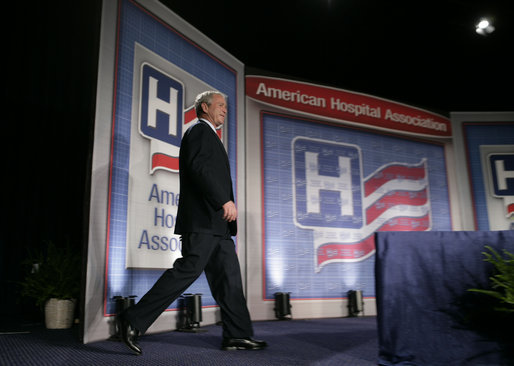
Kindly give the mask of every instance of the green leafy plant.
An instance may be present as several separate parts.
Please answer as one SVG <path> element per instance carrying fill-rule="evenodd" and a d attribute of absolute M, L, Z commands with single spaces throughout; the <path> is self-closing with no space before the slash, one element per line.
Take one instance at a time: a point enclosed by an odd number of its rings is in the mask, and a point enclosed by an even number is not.
<path fill-rule="evenodd" d="M 483 260 L 495 265 L 496 273 L 490 277 L 492 290 L 480 289 L 469 289 L 469 291 L 486 294 L 499 300 L 501 306 L 496 307 L 495 309 L 503 312 L 514 313 L 514 255 L 505 249 L 503 250 L 504 258 L 495 250 L 489 246 L 484 246 L 490 252 L 483 252 L 485 259 Z"/>
<path fill-rule="evenodd" d="M 80 286 L 81 260 L 80 251 L 73 247 L 68 243 L 63 246 L 57 246 L 51 241 L 47 241 L 40 250 L 30 253 L 28 257 L 24 262 L 27 272 L 24 281 L 21 282 L 21 295 L 33 298 L 37 306 L 43 307 L 47 300 L 51 298 L 66 299 L 75 299 L 79 296 Z"/>

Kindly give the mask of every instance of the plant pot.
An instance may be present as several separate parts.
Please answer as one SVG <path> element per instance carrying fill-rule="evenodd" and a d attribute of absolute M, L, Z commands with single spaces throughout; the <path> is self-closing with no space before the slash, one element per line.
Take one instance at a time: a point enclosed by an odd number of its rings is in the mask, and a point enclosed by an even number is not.
<path fill-rule="evenodd" d="M 76 300 L 75 299 L 69 300 L 58 299 L 56 298 L 50 298 L 45 305 L 45 322 L 46 328 L 51 329 L 67 329 L 71 327 L 73 323 L 74 317 L 74 312 Z"/>

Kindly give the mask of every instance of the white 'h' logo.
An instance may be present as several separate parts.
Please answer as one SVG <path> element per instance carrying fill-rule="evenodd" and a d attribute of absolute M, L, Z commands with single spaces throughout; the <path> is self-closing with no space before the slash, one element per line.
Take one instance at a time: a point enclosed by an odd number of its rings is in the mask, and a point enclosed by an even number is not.
<path fill-rule="evenodd" d="M 510 170 L 505 170 L 504 164 L 504 160 L 495 160 L 496 175 L 498 187 L 499 190 L 506 190 L 508 189 L 507 180 L 509 178 L 514 178 L 514 171 Z"/>
<path fill-rule="evenodd" d="M 319 174 L 318 159 L 318 153 L 312 152 L 305 152 L 306 185 L 307 207 L 307 212 L 312 213 L 320 213 L 320 190 L 340 191 L 340 198 L 341 216 L 353 215 L 353 202 L 350 158 L 342 156 L 338 156 L 339 172 L 339 176 L 337 177 L 322 175 Z"/>
<path fill-rule="evenodd" d="M 176 136 L 177 134 L 177 123 L 176 118 L 177 112 L 178 92 L 175 88 L 170 88 L 170 100 L 168 103 L 157 96 L 157 88 L 158 80 L 150 76 L 149 79 L 148 102 L 148 114 L 147 125 L 150 127 L 156 128 L 157 124 L 156 119 L 156 115 L 158 110 L 169 115 L 169 120 L 168 126 L 169 131 L 169 135 Z"/>

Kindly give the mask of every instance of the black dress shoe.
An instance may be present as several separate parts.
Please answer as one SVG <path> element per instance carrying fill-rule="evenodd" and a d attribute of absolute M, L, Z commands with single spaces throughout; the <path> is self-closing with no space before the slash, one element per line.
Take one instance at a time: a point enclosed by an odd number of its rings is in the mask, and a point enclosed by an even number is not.
<path fill-rule="evenodd" d="M 142 350 L 138 343 L 137 344 L 137 339 L 139 335 L 139 331 L 131 326 L 129 321 L 125 318 L 123 313 L 118 316 L 117 322 L 118 320 L 118 325 L 121 332 L 121 336 L 122 340 L 125 344 L 131 351 L 137 355 L 142 355 Z"/>
<path fill-rule="evenodd" d="M 255 340 L 251 338 L 228 338 L 223 340 L 222 345 L 222 350 L 258 350 L 263 349 L 267 346 L 267 342 L 259 340 Z"/>

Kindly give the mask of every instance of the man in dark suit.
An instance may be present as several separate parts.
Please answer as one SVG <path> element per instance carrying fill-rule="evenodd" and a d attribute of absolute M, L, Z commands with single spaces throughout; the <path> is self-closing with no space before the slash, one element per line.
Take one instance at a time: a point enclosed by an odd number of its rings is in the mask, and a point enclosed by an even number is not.
<path fill-rule="evenodd" d="M 177 259 L 171 269 L 166 270 L 156 283 L 136 304 L 118 316 L 124 342 L 135 354 L 141 354 L 142 350 L 137 341 L 137 336 L 145 332 L 161 313 L 193 283 L 204 270 L 214 299 L 220 307 L 223 326 L 222 350 L 251 349 L 262 349 L 266 347 L 266 342 L 252 339 L 253 329 L 243 290 L 239 263 L 232 238 L 237 232 L 237 210 L 234 200 L 228 157 L 225 149 L 216 132 L 224 123 L 227 111 L 226 98 L 218 92 L 208 91 L 198 95 L 195 101 L 196 114 L 199 120 L 187 130 L 182 139 L 179 158 L 180 194 L 175 233 L 181 234 L 182 246 L 182 258 Z"/>

